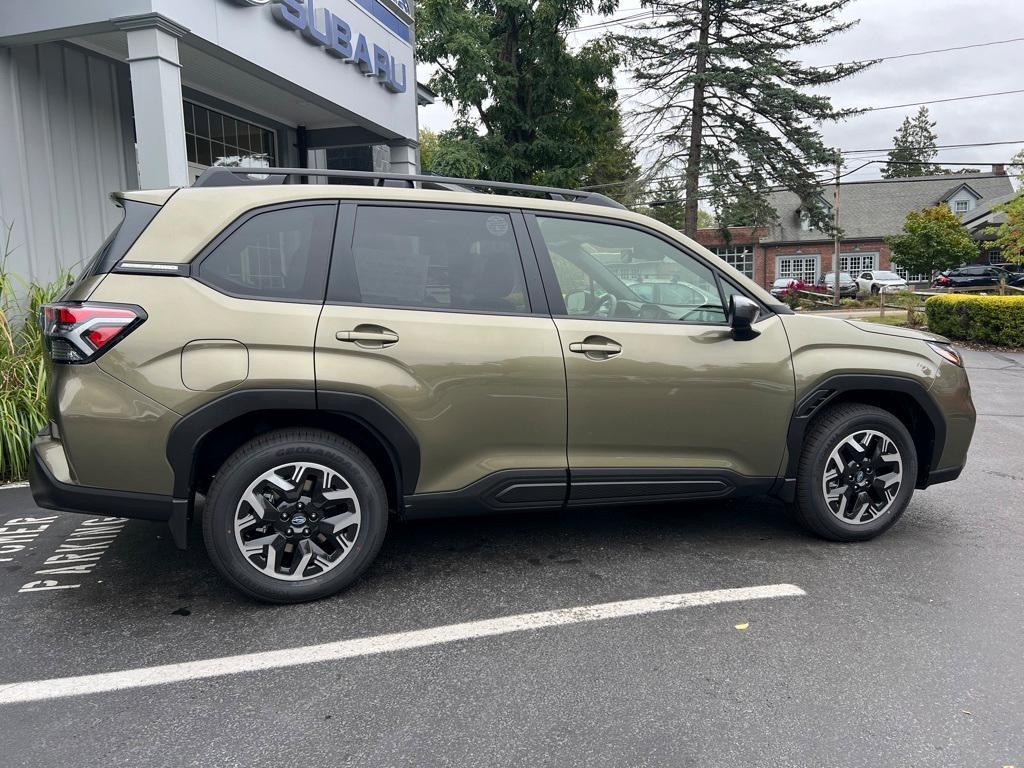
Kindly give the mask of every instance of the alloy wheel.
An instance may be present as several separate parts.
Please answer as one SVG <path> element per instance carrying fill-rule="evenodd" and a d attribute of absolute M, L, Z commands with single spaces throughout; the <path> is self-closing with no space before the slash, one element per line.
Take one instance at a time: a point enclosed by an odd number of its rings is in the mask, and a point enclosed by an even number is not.
<path fill-rule="evenodd" d="M 903 459 L 894 441 L 878 430 L 860 430 L 844 438 L 831 452 L 825 465 L 822 488 L 827 506 L 835 517 L 848 524 L 861 525 L 872 522 L 888 512 L 899 493 L 903 480 Z"/>
<path fill-rule="evenodd" d="M 298 462 L 280 465 L 262 474 L 251 483 L 238 501 L 234 517 L 234 539 L 240 551 L 251 566 L 272 578 L 289 581 L 308 580 L 322 575 L 338 566 L 352 550 L 361 529 L 361 513 L 359 501 L 353 488 L 339 473 L 321 464 Z"/>

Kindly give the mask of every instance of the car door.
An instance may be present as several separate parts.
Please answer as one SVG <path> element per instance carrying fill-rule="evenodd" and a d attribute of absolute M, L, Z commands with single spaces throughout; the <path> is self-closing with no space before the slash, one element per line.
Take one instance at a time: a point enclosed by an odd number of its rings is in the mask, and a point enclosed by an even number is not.
<path fill-rule="evenodd" d="M 685 251 L 669 237 L 635 224 L 597 218 L 537 213 L 527 217 L 565 359 L 568 394 L 568 452 L 571 504 L 644 499 L 658 500 L 729 495 L 737 486 L 769 487 L 779 473 L 794 396 L 794 381 L 788 341 L 780 319 L 766 310 L 756 325 L 757 335 L 748 341 L 735 341 L 726 320 L 726 296 L 743 292 L 696 255 Z M 631 291 L 621 276 L 638 273 L 645 279 L 678 282 L 703 297 L 699 306 L 650 305 Z M 604 298 L 579 301 L 596 283 Z"/>
<path fill-rule="evenodd" d="M 858 284 L 859 290 L 866 293 L 870 293 L 872 286 L 873 276 L 871 272 L 862 272 L 858 280 Z"/>
<path fill-rule="evenodd" d="M 521 214 L 499 208 L 375 203 L 341 205 L 327 296 L 318 327 L 315 358 L 318 396 L 321 409 L 353 395 L 367 398 L 394 415 L 414 439 L 420 463 L 414 479 L 404 477 L 407 513 L 414 515 L 429 505 L 447 507 L 482 496 L 495 507 L 561 504 L 566 488 L 566 407 L 565 374 L 557 331 L 550 317 L 532 253 L 525 272 L 517 243 L 526 236 Z"/>

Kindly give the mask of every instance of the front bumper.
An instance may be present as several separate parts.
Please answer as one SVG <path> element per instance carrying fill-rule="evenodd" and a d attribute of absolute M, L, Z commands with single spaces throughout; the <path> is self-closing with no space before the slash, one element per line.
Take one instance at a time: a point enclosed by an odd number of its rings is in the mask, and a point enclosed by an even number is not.
<path fill-rule="evenodd" d="M 63 448 L 58 440 L 46 434 L 37 437 L 33 443 L 29 474 L 30 487 L 34 501 L 40 508 L 85 514 L 148 520 L 168 523 L 175 542 L 180 548 L 184 548 L 189 510 L 188 500 L 161 495 L 90 487 L 57 479 L 55 468 L 50 463 L 63 456 Z"/>

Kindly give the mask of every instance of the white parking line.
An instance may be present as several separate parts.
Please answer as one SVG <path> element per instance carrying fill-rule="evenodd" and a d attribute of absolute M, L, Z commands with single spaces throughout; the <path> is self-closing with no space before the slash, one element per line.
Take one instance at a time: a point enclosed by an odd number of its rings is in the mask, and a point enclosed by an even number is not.
<path fill-rule="evenodd" d="M 761 586 L 693 592 L 539 612 L 308 646 L 98 674 L 13 683 L 0 685 L 0 704 L 12 704 L 61 698 L 135 688 L 366 656 L 531 630 L 633 616 L 722 603 L 806 595 L 801 588 L 787 583 Z"/>
<path fill-rule="evenodd" d="M 15 482 L 17 483 L 0 484 L 0 490 L 17 489 L 21 488 L 25 488 L 29 486 L 29 482 Z"/>

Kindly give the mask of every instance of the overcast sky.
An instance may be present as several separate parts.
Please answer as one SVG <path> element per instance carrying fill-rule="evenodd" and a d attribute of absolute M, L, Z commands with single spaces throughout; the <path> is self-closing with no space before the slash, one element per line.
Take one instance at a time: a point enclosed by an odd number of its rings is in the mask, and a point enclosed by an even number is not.
<path fill-rule="evenodd" d="M 844 18 L 861 18 L 859 25 L 821 46 L 805 50 L 804 59 L 810 63 L 823 64 L 994 41 L 1024 36 L 1024 0 L 853 0 L 844 13 Z M 1011 90 L 1024 89 L 1024 41 L 887 61 L 830 88 L 835 106 L 881 106 Z M 932 119 L 937 121 L 938 144 L 1022 140 L 1017 145 L 942 150 L 940 160 L 978 163 L 1007 160 L 1024 145 L 1024 93 L 929 105 Z M 822 126 L 825 143 L 845 149 L 887 148 L 904 116 L 916 112 L 917 106 L 866 113 L 840 124 Z M 440 131 L 451 125 L 453 114 L 444 104 L 420 108 L 420 125 Z M 635 15 L 640 9 L 639 0 L 622 0 L 618 16 Z M 878 177 L 877 164 L 848 177 L 852 179 Z M 575 33 L 571 38 L 578 43 L 605 30 Z M 581 26 L 607 19 L 594 16 L 581 21 Z M 628 87 L 628 78 L 623 74 L 618 86 Z M 424 81 L 429 74 L 422 67 L 419 76 Z"/>

